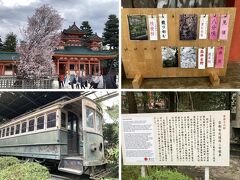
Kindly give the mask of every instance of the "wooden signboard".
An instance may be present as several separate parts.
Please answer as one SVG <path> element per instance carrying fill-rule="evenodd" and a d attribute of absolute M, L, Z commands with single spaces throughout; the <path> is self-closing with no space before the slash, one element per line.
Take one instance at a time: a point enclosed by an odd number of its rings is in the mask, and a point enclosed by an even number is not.
<path fill-rule="evenodd" d="M 219 84 L 219 76 L 225 76 L 227 68 L 229 53 L 235 19 L 236 8 L 160 8 L 162 9 L 154 8 L 138 8 L 122 8 L 122 59 L 127 78 L 136 78 L 133 82 L 134 88 L 139 87 L 142 80 L 142 78 L 150 78 L 173 77 L 209 77 L 213 85 Z M 160 39 L 160 33 L 159 20 L 157 21 L 158 25 L 157 26 L 158 40 L 131 40 L 130 37 L 128 17 L 130 15 L 145 15 L 147 20 L 149 16 L 154 16 L 159 17 L 159 14 L 167 14 L 168 28 L 168 39 Z M 180 47 L 194 47 L 197 49 L 202 48 L 215 47 L 215 49 L 222 46 L 224 47 L 224 64 L 223 68 L 216 68 L 215 66 L 212 68 L 198 69 L 198 54 L 197 57 L 197 64 L 196 68 L 180 68 Z M 210 40 L 209 33 L 209 27 L 210 19 L 208 19 L 208 32 L 207 39 L 199 39 L 200 16 L 205 14 L 209 17 L 211 14 L 224 15 L 230 15 L 230 19 L 228 29 L 228 35 L 227 40 Z M 180 15 L 184 14 L 196 14 L 198 18 L 197 32 L 197 36 L 196 40 L 180 40 L 179 24 Z M 178 67 L 164 68 L 162 58 L 162 47 L 178 47 Z M 148 38 L 149 36 L 149 28 L 148 30 Z M 216 50 L 215 52 L 215 60 L 216 58 Z M 219 18 L 219 24 L 220 22 L 220 16 Z"/>

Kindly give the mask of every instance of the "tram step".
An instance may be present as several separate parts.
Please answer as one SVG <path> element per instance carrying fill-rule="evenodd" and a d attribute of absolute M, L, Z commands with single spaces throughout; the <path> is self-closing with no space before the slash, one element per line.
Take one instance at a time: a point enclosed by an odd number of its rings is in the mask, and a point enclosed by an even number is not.
<path fill-rule="evenodd" d="M 65 157 L 67 158 L 63 158 L 60 162 L 58 168 L 59 171 L 67 172 L 72 174 L 81 175 L 83 174 L 83 162 L 81 158 L 71 157 Z"/>

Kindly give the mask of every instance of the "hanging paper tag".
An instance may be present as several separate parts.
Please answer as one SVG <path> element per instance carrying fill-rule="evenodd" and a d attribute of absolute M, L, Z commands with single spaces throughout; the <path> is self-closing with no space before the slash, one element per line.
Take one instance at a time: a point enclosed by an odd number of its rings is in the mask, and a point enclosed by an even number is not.
<path fill-rule="evenodd" d="M 215 47 L 208 47 L 207 58 L 207 67 L 210 68 L 214 67 L 214 63 L 215 51 Z"/>
<path fill-rule="evenodd" d="M 160 39 L 168 39 L 168 27 L 167 14 L 159 14 L 159 18 L 160 30 Z"/>
<path fill-rule="evenodd" d="M 228 29 L 230 17 L 230 15 L 221 15 L 220 30 L 219 39 L 222 40 L 227 40 L 228 36 Z"/>
<path fill-rule="evenodd" d="M 218 36 L 218 15 L 214 14 L 216 15 L 210 15 L 210 40 L 217 40 Z"/>
<path fill-rule="evenodd" d="M 207 39 L 207 35 L 208 25 L 208 15 L 201 15 L 200 18 L 200 28 L 199 35 L 199 39 Z"/>
<path fill-rule="evenodd" d="M 148 17 L 149 26 L 150 40 L 158 40 L 157 25 L 157 18 L 154 14 L 154 16 L 150 15 Z"/>
<path fill-rule="evenodd" d="M 223 68 L 224 66 L 224 47 L 220 46 L 222 47 L 217 47 L 216 50 L 216 66 L 214 67 L 219 68 Z"/>
<path fill-rule="evenodd" d="M 206 49 L 204 48 L 199 48 L 198 51 L 198 69 L 205 69 L 206 54 Z"/>

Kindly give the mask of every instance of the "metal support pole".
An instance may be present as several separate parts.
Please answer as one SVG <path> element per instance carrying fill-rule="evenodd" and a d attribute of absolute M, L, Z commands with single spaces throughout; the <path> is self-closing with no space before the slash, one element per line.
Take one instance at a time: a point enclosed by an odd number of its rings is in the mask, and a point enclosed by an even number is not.
<path fill-rule="evenodd" d="M 209 167 L 205 167 L 205 180 L 209 180 Z"/>
<path fill-rule="evenodd" d="M 144 177 L 146 176 L 146 166 L 141 166 L 141 176 Z"/>

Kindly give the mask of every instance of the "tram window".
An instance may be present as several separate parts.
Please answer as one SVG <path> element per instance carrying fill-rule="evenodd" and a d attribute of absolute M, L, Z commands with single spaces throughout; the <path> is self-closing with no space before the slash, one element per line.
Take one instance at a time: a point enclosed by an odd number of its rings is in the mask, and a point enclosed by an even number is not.
<path fill-rule="evenodd" d="M 9 127 L 7 127 L 6 132 L 6 136 L 9 136 Z"/>
<path fill-rule="evenodd" d="M 44 129 L 44 116 L 40 116 L 42 117 L 38 117 L 37 120 L 37 130 Z"/>
<path fill-rule="evenodd" d="M 87 122 L 87 126 L 91 128 L 94 128 L 94 110 L 90 108 L 86 107 L 86 114 Z"/>
<path fill-rule="evenodd" d="M 22 128 L 21 133 L 25 133 L 26 131 L 27 122 L 23 122 L 22 124 Z"/>
<path fill-rule="evenodd" d="M 62 112 L 61 115 L 61 126 L 62 128 L 66 128 L 66 114 Z"/>
<path fill-rule="evenodd" d="M 11 127 L 10 135 L 14 135 L 14 126 Z"/>
<path fill-rule="evenodd" d="M 96 130 L 99 132 L 101 132 L 102 129 L 101 124 L 101 116 L 98 112 L 96 115 Z"/>
<path fill-rule="evenodd" d="M 5 135 L 5 129 L 3 129 L 2 132 L 2 137 L 6 136 Z"/>
<path fill-rule="evenodd" d="M 19 134 L 20 132 L 20 124 L 17 124 L 16 127 L 15 134 Z"/>
<path fill-rule="evenodd" d="M 56 112 L 52 113 L 51 113 L 47 115 L 47 128 L 56 127 Z"/>
<path fill-rule="evenodd" d="M 29 119 L 29 123 L 28 132 L 33 131 L 34 131 L 34 127 L 35 123 L 34 119 L 30 120 Z"/>
<path fill-rule="evenodd" d="M 75 119 L 73 122 L 73 131 L 76 132 L 77 132 L 77 123 Z"/>

